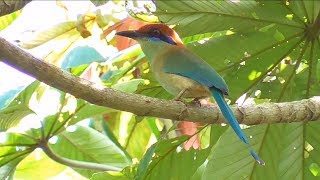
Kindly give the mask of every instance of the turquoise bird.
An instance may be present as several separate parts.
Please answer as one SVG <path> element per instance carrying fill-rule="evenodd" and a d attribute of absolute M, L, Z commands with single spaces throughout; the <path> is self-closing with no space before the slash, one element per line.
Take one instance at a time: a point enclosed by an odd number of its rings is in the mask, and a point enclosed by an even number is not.
<path fill-rule="evenodd" d="M 236 118 L 223 97 L 229 94 L 228 88 L 223 78 L 208 64 L 199 57 L 186 48 L 183 44 L 178 34 L 173 30 L 164 24 L 148 24 L 135 31 L 125 31 L 117 32 L 116 35 L 132 38 L 139 42 L 140 45 L 149 62 L 151 69 L 160 85 L 168 92 L 176 96 L 176 99 L 185 98 L 194 98 L 199 99 L 213 96 L 223 115 L 227 121 L 241 140 L 248 145 L 251 154 L 259 164 L 264 165 L 264 161 L 258 156 L 250 146 L 248 140 L 240 127 Z"/>

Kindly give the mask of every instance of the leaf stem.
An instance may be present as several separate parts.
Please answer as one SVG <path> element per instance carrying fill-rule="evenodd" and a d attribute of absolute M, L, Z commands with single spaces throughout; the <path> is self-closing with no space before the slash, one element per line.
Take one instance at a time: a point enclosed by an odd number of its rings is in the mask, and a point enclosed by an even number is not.
<path fill-rule="evenodd" d="M 62 157 L 57 154 L 51 149 L 46 141 L 43 141 L 39 143 L 39 145 L 48 157 L 57 162 L 62 164 L 73 168 L 86 169 L 98 171 L 116 171 L 118 172 L 122 170 L 121 168 L 111 166 L 103 164 L 100 164 L 91 162 L 87 162 L 69 159 L 68 158 Z"/>

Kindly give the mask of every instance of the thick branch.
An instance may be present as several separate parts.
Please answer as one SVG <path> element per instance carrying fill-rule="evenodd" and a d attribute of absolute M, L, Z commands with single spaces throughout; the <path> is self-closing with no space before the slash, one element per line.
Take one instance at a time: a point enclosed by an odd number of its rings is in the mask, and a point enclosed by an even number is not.
<path fill-rule="evenodd" d="M 218 108 L 216 107 L 195 107 L 186 105 L 182 102 L 162 100 L 135 94 L 120 92 L 88 81 L 72 75 L 62 70 L 35 57 L 21 49 L 11 44 L 4 39 L 0 37 L 0 44 L 1 48 L 0 55 L 0 60 L 9 65 L 51 86 L 73 95 L 78 98 L 83 99 L 91 103 L 133 113 L 140 116 L 151 116 L 171 119 L 180 121 L 185 120 L 196 122 L 219 123 L 225 122 Z M 233 107 L 236 116 L 241 123 L 249 125 L 265 123 L 296 122 L 316 120 L 320 118 L 320 97 L 315 97 L 310 99 L 284 103 L 267 103 L 256 105 L 250 105 L 243 107 Z"/>
<path fill-rule="evenodd" d="M 22 8 L 27 4 L 32 1 L 30 0 L 0 0 L 0 16 L 6 15 L 21 9 Z"/>

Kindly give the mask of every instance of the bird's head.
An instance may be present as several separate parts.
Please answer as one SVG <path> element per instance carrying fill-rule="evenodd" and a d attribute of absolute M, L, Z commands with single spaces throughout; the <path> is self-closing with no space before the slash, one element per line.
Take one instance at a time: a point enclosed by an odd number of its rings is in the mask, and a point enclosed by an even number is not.
<path fill-rule="evenodd" d="M 149 24 L 144 26 L 143 26 L 137 30 L 129 31 L 125 31 L 117 32 L 116 35 L 127 37 L 134 39 L 140 42 L 145 41 L 153 41 L 157 42 L 161 41 L 172 45 L 183 46 L 183 44 L 178 34 L 172 29 L 166 25 L 164 24 Z"/>

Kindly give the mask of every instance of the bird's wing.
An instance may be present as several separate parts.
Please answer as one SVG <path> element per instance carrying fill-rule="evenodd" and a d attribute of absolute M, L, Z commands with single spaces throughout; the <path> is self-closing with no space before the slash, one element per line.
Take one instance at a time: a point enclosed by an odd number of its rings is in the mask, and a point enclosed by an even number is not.
<path fill-rule="evenodd" d="M 214 87 L 220 90 L 224 94 L 228 95 L 228 88 L 223 78 L 208 64 L 199 57 L 187 49 L 179 47 L 173 46 L 170 50 L 163 54 L 162 56 L 164 63 L 163 68 L 164 72 L 174 74 L 180 75 L 191 79 L 198 82 L 203 85 L 209 87 L 209 88 Z"/>

